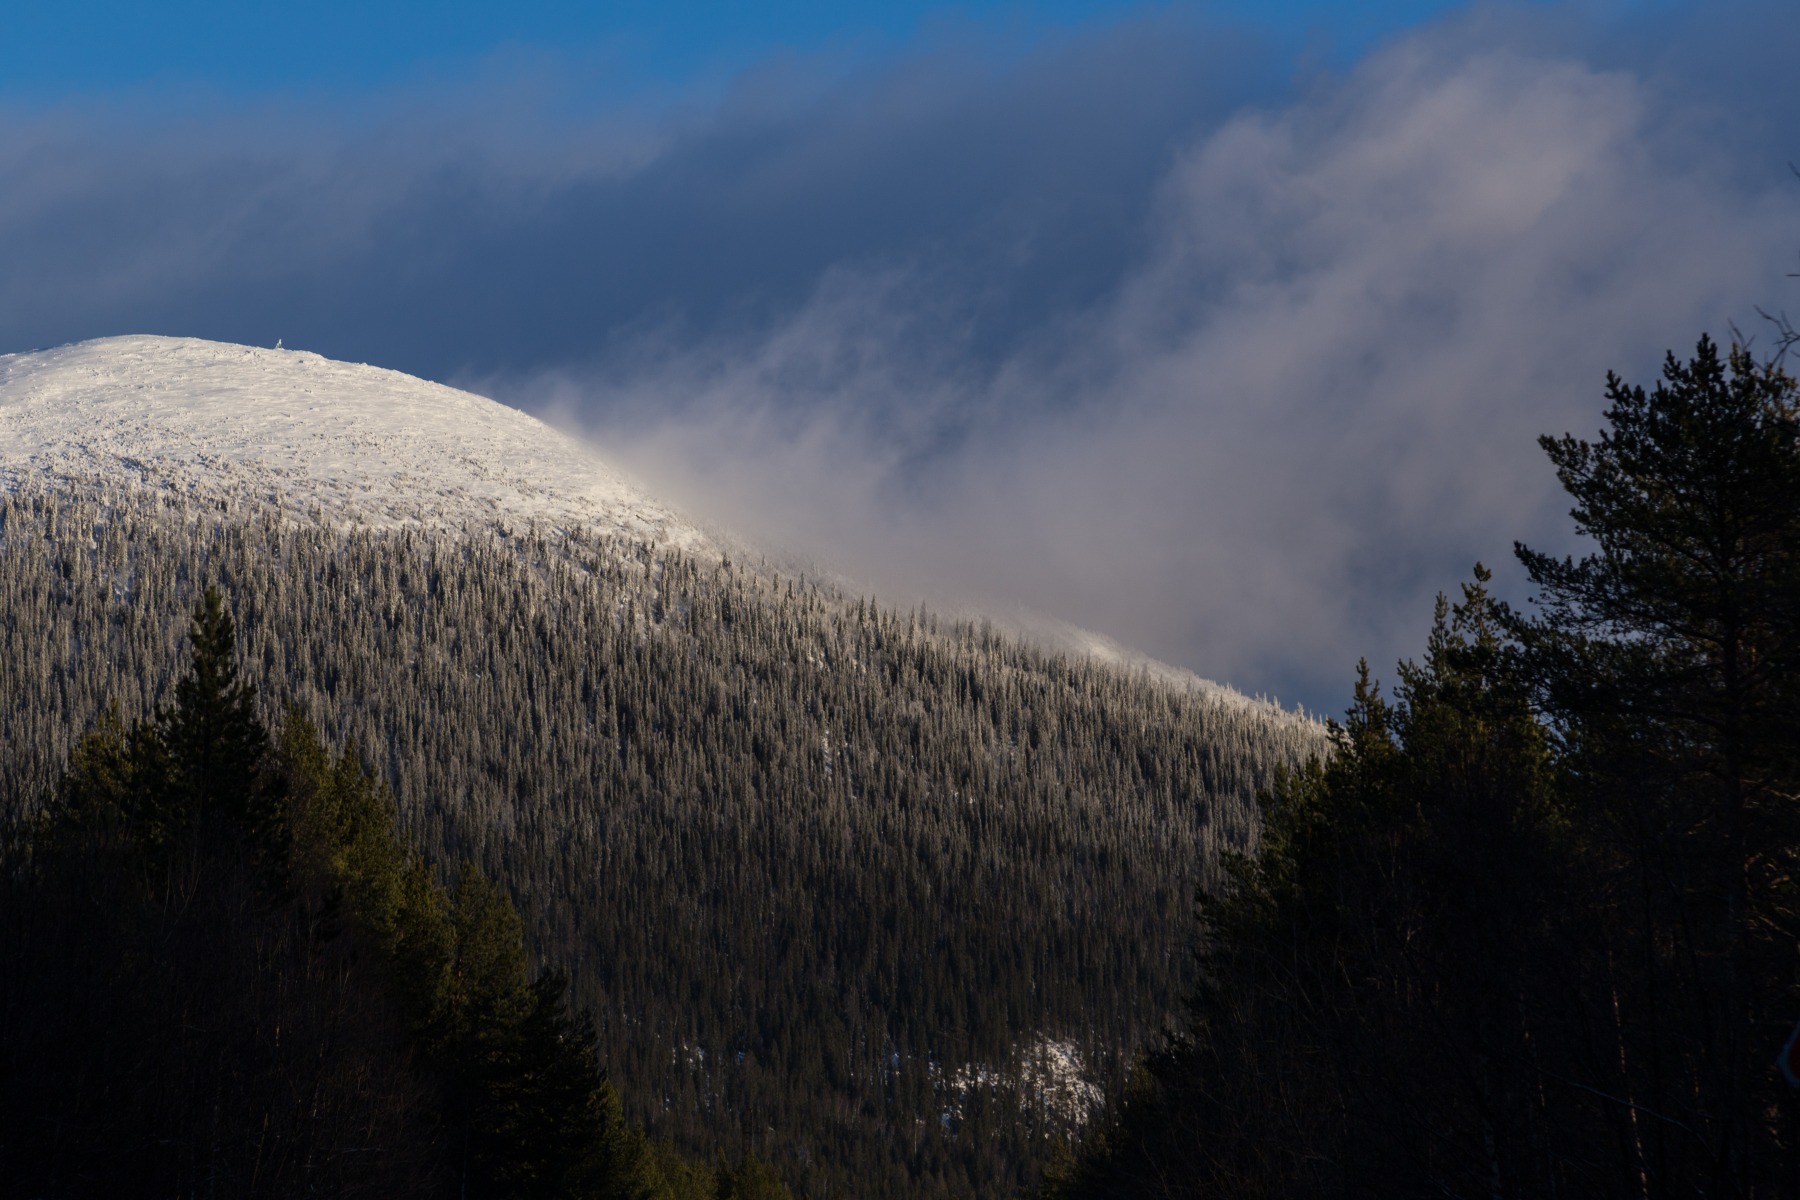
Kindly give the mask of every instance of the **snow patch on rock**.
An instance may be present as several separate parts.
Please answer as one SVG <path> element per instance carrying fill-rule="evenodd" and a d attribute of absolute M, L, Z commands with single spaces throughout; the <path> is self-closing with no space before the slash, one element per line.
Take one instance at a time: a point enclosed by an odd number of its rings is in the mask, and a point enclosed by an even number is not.
<path fill-rule="evenodd" d="M 954 1129 L 962 1122 L 970 1095 L 979 1090 L 992 1092 L 1006 1090 L 1015 1094 L 1021 1112 L 1075 1132 L 1086 1126 L 1104 1107 L 1104 1092 L 1090 1077 L 1081 1053 L 1073 1041 L 1040 1032 L 1030 1042 L 1014 1046 L 1008 1062 L 999 1066 L 983 1062 L 966 1063 L 949 1072 L 940 1086 L 947 1104 L 939 1118 L 945 1129 Z"/>

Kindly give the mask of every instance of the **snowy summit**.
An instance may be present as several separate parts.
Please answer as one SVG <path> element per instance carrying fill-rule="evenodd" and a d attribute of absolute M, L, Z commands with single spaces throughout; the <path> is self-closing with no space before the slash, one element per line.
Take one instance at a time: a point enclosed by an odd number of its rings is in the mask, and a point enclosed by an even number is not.
<path fill-rule="evenodd" d="M 712 539 L 620 478 L 590 448 L 528 415 L 485 398 L 390 370 L 330 360 L 308 352 L 154 336 L 124 336 L 0 358 L 0 488 L 14 490 L 31 481 L 55 489 L 97 484 L 160 488 L 237 503 L 274 505 L 295 518 L 373 526 L 438 525 L 537 520 L 553 527 L 581 526 L 688 549 L 708 547 Z"/>
<path fill-rule="evenodd" d="M 240 511 L 271 507 L 294 521 L 381 528 L 412 525 L 451 530 L 537 522 L 546 532 L 573 527 L 695 553 L 749 555 L 744 543 L 713 536 L 630 484 L 585 444 L 496 401 L 387 369 L 333 361 L 309 352 L 157 336 L 123 336 L 83 342 L 51 350 L 0 356 L 0 492 L 32 487 L 70 495 L 110 490 L 168 492 Z M 1096 633 L 1020 609 L 989 613 L 952 605 L 952 617 L 992 620 L 1002 629 L 1058 652 L 1090 657 L 1235 702 L 1253 703 L 1232 690 L 1133 652 Z M 795 569 L 818 578 L 821 570 L 810 564 Z"/>

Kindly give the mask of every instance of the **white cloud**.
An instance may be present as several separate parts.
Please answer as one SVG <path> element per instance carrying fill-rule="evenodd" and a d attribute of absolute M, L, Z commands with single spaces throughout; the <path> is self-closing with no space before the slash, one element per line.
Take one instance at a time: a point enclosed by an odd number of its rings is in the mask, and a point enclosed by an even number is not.
<path fill-rule="evenodd" d="M 1360 653 L 1382 668 L 1420 646 L 1433 592 L 1454 589 L 1477 556 L 1503 566 L 1513 538 L 1565 544 L 1564 506 L 1534 436 L 1598 428 L 1605 369 L 1644 378 L 1667 346 L 1686 351 L 1698 335 L 1779 297 L 1798 204 L 1773 170 L 1766 189 L 1746 192 L 1701 139 L 1658 129 L 1658 99 L 1641 78 L 1539 53 L 1471 49 L 1442 32 L 1413 37 L 1286 109 L 1241 114 L 1181 152 L 1161 185 L 1143 258 L 1108 299 L 1055 322 L 996 364 L 958 344 L 955 314 L 980 304 L 952 274 L 897 266 L 829 271 L 808 303 L 763 338 L 645 341 L 571 394 L 601 436 L 697 506 L 896 587 L 1029 604 L 1228 682 L 1331 704 Z"/>

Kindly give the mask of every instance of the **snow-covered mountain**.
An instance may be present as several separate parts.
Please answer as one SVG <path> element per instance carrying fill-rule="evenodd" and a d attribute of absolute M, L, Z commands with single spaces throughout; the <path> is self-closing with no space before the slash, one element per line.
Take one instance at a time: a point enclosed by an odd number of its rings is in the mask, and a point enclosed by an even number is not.
<path fill-rule="evenodd" d="M 705 556 L 724 554 L 824 580 L 849 596 L 863 593 L 859 583 L 817 563 L 762 549 L 698 524 L 629 483 L 591 447 L 514 408 L 392 370 L 331 360 L 314 353 L 163 336 L 137 335 L 97 339 L 49 350 L 0 356 L 0 491 L 32 484 L 53 491 L 163 491 L 249 513 L 269 505 L 296 521 L 379 528 L 413 525 L 450 529 L 537 524 L 548 532 L 572 527 Z M 1019 608 L 975 608 L 939 597 L 932 605 L 953 619 L 991 623 L 1032 643 L 1233 701 L 1255 703 L 1234 690 L 1130 650 L 1093 631 Z"/>
<path fill-rule="evenodd" d="M 582 443 L 495 402 L 393 372 L 299 353 L 159 337 L 122 337 L 0 359 L 0 827 L 35 810 L 102 712 L 133 721 L 169 704 L 200 587 L 218 585 L 236 618 L 241 668 L 274 721 L 299 712 L 388 785 L 408 836 L 436 863 L 470 861 L 515 889 L 533 944 L 571 960 L 573 996 L 596 1013 L 600 1052 L 632 1090 L 630 1118 L 705 1155 L 745 1112 L 785 1114 L 768 1128 L 801 1193 L 916 1196 L 920 1179 L 975 1178 L 1039 1161 L 1092 1118 L 1148 1036 L 1169 1023 L 1189 980 L 1188 913 L 1223 852 L 1255 845 L 1259 788 L 1328 745 L 1318 725 L 1028 613 L 870 608 L 854 583 L 752 551 L 648 498 Z"/>
<path fill-rule="evenodd" d="M 31 478 L 51 488 L 93 482 L 167 489 L 244 504 L 273 504 L 297 518 L 379 527 L 410 523 L 450 526 L 536 520 L 554 528 L 576 525 L 694 552 L 710 548 L 711 538 L 625 481 L 588 447 L 524 413 L 478 396 L 390 370 L 329 360 L 313 353 L 158 336 L 124 336 L 0 358 L 0 486 L 12 491 Z"/>

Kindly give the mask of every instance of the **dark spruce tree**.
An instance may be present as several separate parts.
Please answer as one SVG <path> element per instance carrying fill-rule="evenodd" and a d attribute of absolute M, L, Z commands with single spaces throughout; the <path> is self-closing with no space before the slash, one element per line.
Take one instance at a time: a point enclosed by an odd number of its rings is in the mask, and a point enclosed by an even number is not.
<path fill-rule="evenodd" d="M 217 812 L 223 820 L 245 826 L 272 819 L 265 769 L 269 739 L 256 708 L 256 688 L 238 677 L 233 623 L 219 591 L 209 586 L 195 612 L 191 632 L 191 655 L 188 673 L 177 682 L 174 708 L 160 723 L 161 733 L 180 769 L 180 783 L 194 812 Z"/>
<path fill-rule="evenodd" d="M 1611 999 L 1612 1067 L 1595 1085 L 1616 1099 L 1609 1111 L 1624 1170 L 1653 1194 L 1779 1195 L 1799 1187 L 1794 1102 L 1776 1078 L 1770 1063 L 1800 1015 L 1794 947 L 1800 943 L 1800 419 L 1795 381 L 1780 369 L 1702 339 L 1689 362 L 1669 358 L 1652 392 L 1608 377 L 1608 428 L 1595 443 L 1566 436 L 1542 441 L 1574 503 L 1573 520 L 1596 549 L 1577 560 L 1519 548 L 1537 589 L 1540 616 L 1517 627 L 1550 726 L 1558 736 L 1592 889 L 1590 910 L 1610 933 L 1601 986 Z"/>
<path fill-rule="evenodd" d="M 347 754 L 333 758 L 308 723 L 294 715 L 272 743 L 236 670 L 230 618 L 211 590 L 194 615 L 192 661 L 171 709 L 127 729 L 114 713 L 77 745 L 55 797 L 7 847 L 0 888 L 0 1194 L 27 1196 L 417 1196 L 686 1200 L 698 1173 L 656 1153 L 626 1119 L 598 1064 L 592 1021 L 568 1009 L 566 975 L 529 972 L 519 920 L 505 892 L 466 867 L 452 896 L 398 836 L 393 798 Z"/>
<path fill-rule="evenodd" d="M 402 1014 L 355 964 L 355 950 L 343 939 L 322 938 L 284 886 L 285 865 L 266 854 L 278 804 L 263 728 L 234 682 L 228 629 L 215 593 L 196 611 L 193 668 L 178 689 L 175 708 L 129 728 L 110 717 L 77 745 L 55 797 L 6 863 L 0 1029 L 0 1188 L 17 1195 L 287 1195 L 322 1189 L 342 1195 L 428 1193 L 446 1186 L 428 1079 L 414 1068 L 399 1032 Z"/>

